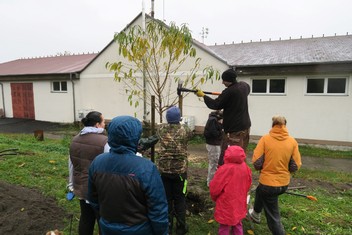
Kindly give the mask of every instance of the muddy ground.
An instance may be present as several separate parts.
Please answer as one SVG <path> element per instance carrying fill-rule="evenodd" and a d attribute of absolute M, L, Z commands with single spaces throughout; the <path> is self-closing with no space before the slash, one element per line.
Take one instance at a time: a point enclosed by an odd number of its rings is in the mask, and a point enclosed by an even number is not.
<path fill-rule="evenodd" d="M 49 230 L 57 229 L 62 229 L 68 224 L 64 224 L 63 217 L 70 221 L 70 215 L 67 214 L 59 207 L 54 199 L 45 197 L 37 190 L 22 187 L 13 185 L 0 181 L 0 234 L 23 235 L 39 235 L 44 234 Z M 189 183 L 189 192 L 187 198 L 188 213 L 196 214 L 210 218 L 212 211 L 213 204 L 210 199 L 206 186 L 207 168 L 203 168 L 193 167 L 198 164 L 205 166 L 207 159 L 207 154 L 204 145 L 192 145 L 189 150 L 190 154 L 189 160 L 192 163 L 188 173 Z M 332 170 L 346 172 L 350 172 L 352 164 L 352 160 L 340 159 L 329 159 L 321 160 L 302 156 L 303 168 Z M 291 187 L 304 186 L 308 189 L 310 188 L 321 187 L 333 194 L 352 188 L 352 184 L 334 184 L 313 180 L 306 180 L 293 178 L 290 185 Z M 0 123 L 0 132 L 5 132 L 5 126 Z M 32 126 L 30 132 L 43 126 Z M 253 184 L 257 184 L 257 177 L 254 173 Z M 45 133 L 45 137 L 50 136 L 50 133 Z M 251 156 L 250 152 L 247 156 Z"/>

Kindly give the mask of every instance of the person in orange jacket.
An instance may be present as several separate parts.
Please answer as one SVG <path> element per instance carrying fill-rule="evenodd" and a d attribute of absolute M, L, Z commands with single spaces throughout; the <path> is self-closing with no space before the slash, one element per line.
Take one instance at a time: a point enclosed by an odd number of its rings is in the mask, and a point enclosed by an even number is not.
<path fill-rule="evenodd" d="M 243 234 L 242 221 L 246 216 L 247 212 L 247 195 L 252 182 L 252 174 L 251 170 L 245 162 L 246 155 L 242 147 L 233 145 L 228 147 L 225 151 L 224 158 L 224 164 L 218 168 L 209 186 L 210 193 L 212 200 L 216 203 L 214 216 L 216 221 L 219 223 L 219 235 L 238 234 Z"/>
<path fill-rule="evenodd" d="M 260 223 L 260 212 L 264 209 L 268 226 L 273 235 L 285 235 L 285 230 L 281 222 L 278 200 L 279 195 L 283 194 L 287 189 L 290 181 L 291 173 L 296 172 L 302 166 L 301 157 L 297 141 L 292 137 L 290 136 L 286 127 L 287 122 L 285 117 L 281 116 L 274 116 L 272 119 L 272 128 L 269 133 L 261 137 L 253 153 L 252 162 L 256 170 L 260 170 L 259 185 L 257 186 L 253 211 L 249 213 L 252 220 L 256 223 Z"/>

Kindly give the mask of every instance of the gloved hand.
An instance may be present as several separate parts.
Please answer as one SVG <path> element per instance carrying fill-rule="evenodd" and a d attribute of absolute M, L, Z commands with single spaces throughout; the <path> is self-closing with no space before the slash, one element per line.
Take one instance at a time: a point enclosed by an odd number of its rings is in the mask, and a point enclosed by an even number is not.
<path fill-rule="evenodd" d="M 202 90 L 197 89 L 196 91 L 196 95 L 199 97 L 204 97 L 205 94 L 204 93 Z"/>

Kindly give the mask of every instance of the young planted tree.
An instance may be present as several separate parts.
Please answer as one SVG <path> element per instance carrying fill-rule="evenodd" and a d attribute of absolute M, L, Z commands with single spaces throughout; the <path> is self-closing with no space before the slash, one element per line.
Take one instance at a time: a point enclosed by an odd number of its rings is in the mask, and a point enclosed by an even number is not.
<path fill-rule="evenodd" d="M 182 82 L 182 86 L 194 89 L 197 85 L 202 84 L 209 80 L 218 79 L 220 74 L 211 67 L 206 67 L 199 73 L 201 59 L 196 57 L 196 50 L 193 46 L 191 33 L 187 26 L 184 24 L 179 27 L 172 23 L 168 26 L 162 22 L 151 18 L 146 25 L 145 31 L 138 25 L 133 26 L 127 31 L 123 31 L 115 35 L 115 40 L 119 46 L 119 54 L 128 60 L 128 64 L 121 61 L 113 62 L 109 62 L 105 65 L 110 71 L 114 71 L 114 79 L 125 84 L 127 94 L 130 105 L 139 106 L 142 99 L 146 104 L 150 104 L 151 96 L 155 96 L 155 106 L 160 118 L 160 122 L 162 122 L 162 113 L 171 105 L 175 105 L 178 101 L 177 89 L 171 90 L 172 84 Z M 190 68 L 186 74 L 177 73 L 182 65 L 186 63 Z"/>

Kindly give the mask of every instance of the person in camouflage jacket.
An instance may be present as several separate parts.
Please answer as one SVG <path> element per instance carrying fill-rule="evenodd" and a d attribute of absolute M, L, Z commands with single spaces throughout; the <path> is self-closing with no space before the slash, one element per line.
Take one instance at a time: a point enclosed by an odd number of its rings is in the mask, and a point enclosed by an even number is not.
<path fill-rule="evenodd" d="M 176 216 L 176 235 L 187 234 L 186 218 L 185 220 L 186 212 L 186 207 L 185 196 L 187 183 L 188 153 L 187 148 L 188 142 L 192 135 L 192 133 L 186 124 L 180 124 L 181 116 L 179 108 L 174 105 L 167 110 L 166 117 L 168 123 L 160 125 L 157 131 L 157 134 L 160 140 L 160 145 L 159 156 L 157 164 L 164 186 L 167 198 L 169 211 L 169 234 L 172 234 L 173 222 L 173 217 Z"/>

